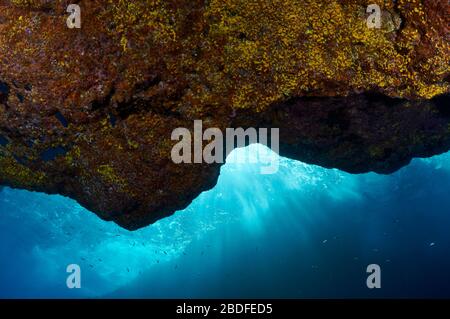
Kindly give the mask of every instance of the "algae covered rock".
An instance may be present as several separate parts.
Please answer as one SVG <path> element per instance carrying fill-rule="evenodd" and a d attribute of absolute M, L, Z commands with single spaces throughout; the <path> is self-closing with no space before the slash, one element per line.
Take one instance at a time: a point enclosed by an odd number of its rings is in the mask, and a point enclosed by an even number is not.
<path fill-rule="evenodd" d="M 408 163 L 414 156 L 429 156 L 450 149 L 448 100 L 450 66 L 449 2 L 445 0 L 428 1 L 410 0 L 387 1 L 339 0 L 322 1 L 264 0 L 139 0 L 77 0 L 80 10 L 81 28 L 68 28 L 69 0 L 0 0 L 0 184 L 71 197 L 104 219 L 113 221 L 130 230 L 142 227 L 187 206 L 198 194 L 216 185 L 221 163 L 175 164 L 171 158 L 171 132 L 178 127 L 192 129 L 194 120 L 201 119 L 206 127 L 263 127 L 280 129 L 280 154 L 307 162 L 354 172 L 374 171 L 388 174 Z M 381 28 L 369 28 L 367 6 L 379 2 Z"/>

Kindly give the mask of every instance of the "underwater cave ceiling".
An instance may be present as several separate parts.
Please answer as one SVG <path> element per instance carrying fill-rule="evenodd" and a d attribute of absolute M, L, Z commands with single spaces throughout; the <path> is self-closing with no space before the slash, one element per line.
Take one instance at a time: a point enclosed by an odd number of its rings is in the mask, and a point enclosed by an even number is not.
<path fill-rule="evenodd" d="M 136 1 L 88 0 L 84 1 L 0 0 L 0 184 L 36 191 L 69 196 L 105 220 L 111 220 L 130 230 L 138 229 L 185 207 L 198 195 L 216 184 L 221 164 L 174 164 L 171 159 L 171 131 L 179 126 L 193 129 L 193 120 L 202 119 L 204 127 L 275 127 L 280 129 L 280 154 L 297 160 L 356 173 L 369 172 L 390 173 L 409 163 L 412 158 L 429 156 L 450 150 L 449 65 L 450 59 L 449 4 L 447 0 L 424 1 L 412 0 L 383 1 L 341 0 L 319 1 L 267 0 L 158 0 Z M 368 4 L 377 3 L 382 7 L 382 29 L 369 29 L 366 24 Z M 73 1 L 81 6 L 82 28 L 69 29 L 66 24 L 67 7 Z"/>

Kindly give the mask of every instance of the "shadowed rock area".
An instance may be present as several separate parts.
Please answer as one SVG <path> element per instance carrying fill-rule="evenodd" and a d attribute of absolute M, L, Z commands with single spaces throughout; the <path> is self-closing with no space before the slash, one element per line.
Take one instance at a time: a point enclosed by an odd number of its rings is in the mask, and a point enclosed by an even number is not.
<path fill-rule="evenodd" d="M 382 1 L 382 29 L 368 29 L 366 22 L 368 5 L 377 1 L 347 0 L 318 1 L 266 0 L 168 0 L 126 1 L 98 0 L 80 1 L 82 29 L 69 29 L 66 24 L 68 1 L 20 0 L 0 1 L 0 184 L 36 191 L 69 196 L 105 220 L 111 220 L 130 230 L 146 226 L 185 207 L 202 192 L 215 186 L 220 172 L 220 164 L 174 164 L 170 155 L 175 142 L 170 140 L 172 131 L 180 126 L 193 130 L 194 120 L 203 120 L 204 129 L 211 127 L 272 127 L 280 129 L 280 154 L 297 160 L 356 173 L 369 172 L 390 173 L 409 163 L 412 158 L 430 156 L 450 150 L 449 67 L 450 60 L 449 5 L 448 0 L 426 1 Z"/>

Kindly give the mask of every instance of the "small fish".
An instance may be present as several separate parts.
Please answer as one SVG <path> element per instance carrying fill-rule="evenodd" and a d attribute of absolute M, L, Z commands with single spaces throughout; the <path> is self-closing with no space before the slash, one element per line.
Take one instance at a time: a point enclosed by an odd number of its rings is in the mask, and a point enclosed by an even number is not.
<path fill-rule="evenodd" d="M 321 242 L 324 244 L 328 242 L 328 240 L 327 240 L 326 239 Z"/>
<path fill-rule="evenodd" d="M 89 264 L 89 267 L 93 268 L 95 267 L 91 264 Z"/>
<path fill-rule="evenodd" d="M 167 255 L 167 252 L 165 251 L 162 252 L 166 255 Z"/>
<path fill-rule="evenodd" d="M 433 242 L 428 245 L 431 247 L 435 246 L 435 243 Z"/>
<path fill-rule="evenodd" d="M 130 270 L 131 269 L 127 268 L 127 272 L 130 272 Z"/>

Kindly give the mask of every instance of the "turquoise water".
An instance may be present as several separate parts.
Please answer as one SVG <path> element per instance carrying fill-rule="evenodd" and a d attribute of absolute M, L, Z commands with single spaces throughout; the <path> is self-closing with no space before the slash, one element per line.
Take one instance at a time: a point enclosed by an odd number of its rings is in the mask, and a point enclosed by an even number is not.
<path fill-rule="evenodd" d="M 312 298 L 321 297 L 450 297 L 450 153 L 428 159 L 417 159 L 397 173 L 388 176 L 373 174 L 353 175 L 281 158 L 279 172 L 273 175 L 261 175 L 259 164 L 225 164 L 216 188 L 200 195 L 188 208 L 139 231 L 129 232 L 111 223 L 103 221 L 68 198 L 5 188 L 0 193 L 0 297 L 157 297 L 202 297 L 279 297 Z M 366 285 L 366 266 L 373 263 L 381 265 L 382 289 L 369 290 Z M 68 264 L 80 264 L 82 289 L 67 289 L 66 284 Z M 256 146 L 251 146 L 249 151 L 254 153 Z"/>

